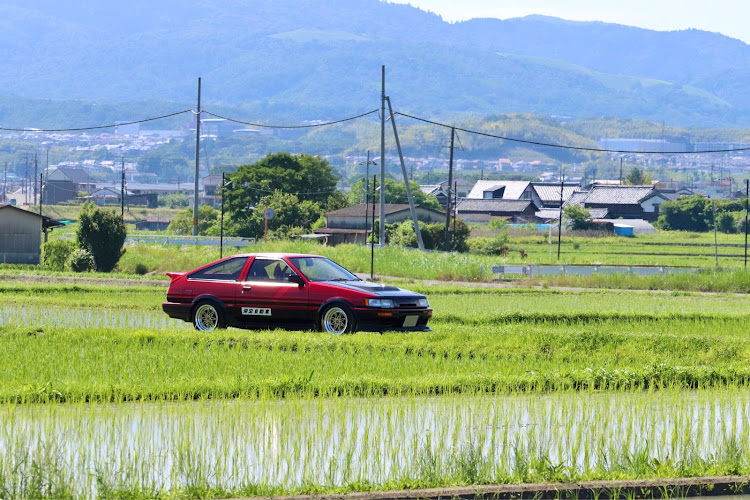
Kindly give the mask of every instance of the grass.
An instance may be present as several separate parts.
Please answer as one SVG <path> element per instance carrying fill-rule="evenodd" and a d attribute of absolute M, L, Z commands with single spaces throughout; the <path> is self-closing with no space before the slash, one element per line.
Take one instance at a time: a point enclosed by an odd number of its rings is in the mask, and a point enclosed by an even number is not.
<path fill-rule="evenodd" d="M 416 281 L 407 285 L 427 295 L 435 311 L 431 333 L 363 333 L 337 337 L 317 332 L 225 330 L 209 334 L 194 331 L 189 324 L 168 320 L 160 310 L 165 286 L 0 281 L 0 424 L 0 498 L 214 498 L 369 491 L 466 485 L 742 474 L 750 473 L 750 453 L 743 444 L 750 440 L 750 343 L 748 297 L 744 295 L 611 290 L 485 289 L 479 286 L 437 285 Z M 391 249 L 393 258 L 416 255 L 410 251 Z M 362 258 L 341 248 L 340 260 Z"/>
<path fill-rule="evenodd" d="M 0 365 L 9 368 L 0 374 L 0 401 L 10 402 L 226 399 L 239 397 L 264 398 L 446 394 L 500 392 L 543 392 L 576 389 L 614 390 L 659 387 L 698 387 L 745 386 L 750 378 L 750 337 L 745 326 L 750 318 L 746 296 L 681 293 L 659 294 L 619 291 L 601 292 L 581 291 L 456 289 L 424 285 L 414 288 L 427 293 L 435 312 L 431 333 L 360 334 L 339 338 L 316 332 L 250 331 L 231 329 L 208 335 L 193 331 L 188 324 L 168 319 L 159 309 L 164 296 L 164 288 L 142 287 L 124 288 L 118 295 L 101 286 L 28 285 L 5 284 L 0 289 L 4 301 L 0 313 Z"/>
<path fill-rule="evenodd" d="M 568 393 L 543 396 L 462 396 L 435 398 L 415 397 L 375 399 L 298 399 L 279 404 L 272 401 L 198 402 L 173 404 L 89 405 L 6 406 L 0 409 L 0 496 L 11 498 L 72 498 L 82 496 L 110 498 L 215 498 L 406 489 L 464 485 L 577 481 L 604 479 L 635 479 L 747 474 L 750 470 L 750 454 L 742 444 L 750 440 L 750 398 L 745 390 L 730 389 L 718 391 L 596 394 Z"/>

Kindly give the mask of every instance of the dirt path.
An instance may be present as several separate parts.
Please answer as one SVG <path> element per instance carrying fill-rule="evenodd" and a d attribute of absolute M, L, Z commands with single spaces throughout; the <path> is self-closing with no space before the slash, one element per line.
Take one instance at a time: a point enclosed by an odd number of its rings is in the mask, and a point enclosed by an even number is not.
<path fill-rule="evenodd" d="M 388 276 L 382 276 L 375 274 L 375 281 L 394 282 L 417 282 L 429 286 L 451 286 L 492 290 L 493 289 L 523 289 L 567 291 L 573 292 L 594 291 L 671 294 L 673 290 L 622 289 L 542 286 L 526 280 L 482 282 L 454 281 L 422 280 Z M 93 277 L 84 275 L 76 276 L 63 276 L 28 274 L 0 274 L 0 281 L 17 281 L 27 283 L 65 283 L 77 285 L 110 285 L 130 287 L 166 287 L 170 284 L 168 280 Z M 699 295 L 722 295 L 733 294 L 730 292 L 712 292 L 688 291 L 688 293 Z M 363 280 L 369 280 L 369 275 L 365 273 L 354 273 Z M 403 287 L 408 289 L 408 284 Z"/>
<path fill-rule="evenodd" d="M 169 285 L 169 280 L 138 279 L 118 278 L 108 278 L 90 277 L 85 275 L 75 276 L 62 276 L 29 274 L 0 274 L 0 281 L 17 281 L 25 283 L 62 283 L 88 285 L 111 285 L 135 287 L 136 286 L 142 286 L 165 287 Z"/>
<path fill-rule="evenodd" d="M 282 497 L 274 497 L 273 500 L 397 500 L 482 499 L 522 499 L 555 498 L 607 499 L 614 498 L 664 498 L 666 493 L 669 498 L 681 498 L 695 496 L 741 495 L 750 493 L 750 476 L 726 476 L 722 477 L 704 477 L 646 480 L 593 481 L 574 483 L 550 483 L 507 485 L 496 485 L 374 492 L 364 493 L 306 495 Z"/>

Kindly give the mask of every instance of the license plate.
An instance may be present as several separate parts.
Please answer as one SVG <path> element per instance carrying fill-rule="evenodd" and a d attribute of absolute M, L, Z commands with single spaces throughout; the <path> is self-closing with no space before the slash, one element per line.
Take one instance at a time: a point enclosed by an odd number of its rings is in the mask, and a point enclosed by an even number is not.
<path fill-rule="evenodd" d="M 419 318 L 419 316 L 415 315 L 410 315 L 405 318 L 403 325 L 403 327 L 412 327 L 416 326 Z"/>
<path fill-rule="evenodd" d="M 242 315 L 268 316 L 271 316 L 271 308 L 262 308 L 242 307 Z"/>

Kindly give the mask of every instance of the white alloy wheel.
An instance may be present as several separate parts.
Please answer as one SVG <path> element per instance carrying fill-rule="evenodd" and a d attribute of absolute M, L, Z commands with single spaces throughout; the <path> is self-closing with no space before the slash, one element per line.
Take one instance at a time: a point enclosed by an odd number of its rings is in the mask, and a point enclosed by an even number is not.
<path fill-rule="evenodd" d="M 194 317 L 194 325 L 197 330 L 209 332 L 214 330 L 219 327 L 220 317 L 219 312 L 213 304 L 209 303 L 203 303 L 196 309 Z"/>
<path fill-rule="evenodd" d="M 341 335 L 351 330 L 352 326 L 352 320 L 349 312 L 341 306 L 331 306 L 325 310 L 321 323 L 323 330 L 334 335 Z"/>

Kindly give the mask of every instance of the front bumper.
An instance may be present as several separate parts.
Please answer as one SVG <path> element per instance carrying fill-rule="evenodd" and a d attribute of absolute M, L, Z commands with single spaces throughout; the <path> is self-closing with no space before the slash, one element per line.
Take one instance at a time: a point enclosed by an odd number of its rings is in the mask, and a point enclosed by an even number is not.
<path fill-rule="evenodd" d="M 354 310 L 357 317 L 357 330 L 378 332 L 385 331 L 431 331 L 427 324 L 432 315 L 432 309 L 406 309 L 374 308 L 359 308 Z"/>

